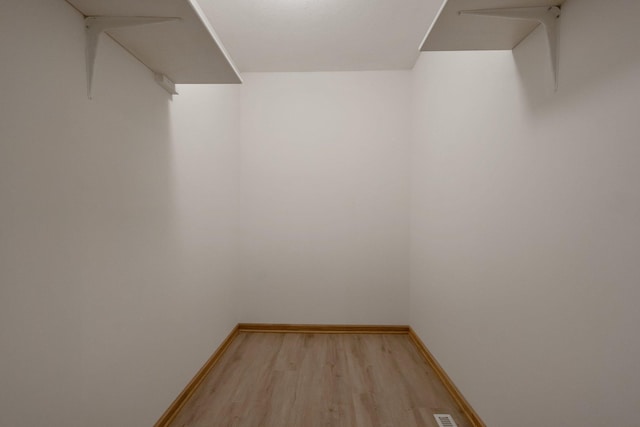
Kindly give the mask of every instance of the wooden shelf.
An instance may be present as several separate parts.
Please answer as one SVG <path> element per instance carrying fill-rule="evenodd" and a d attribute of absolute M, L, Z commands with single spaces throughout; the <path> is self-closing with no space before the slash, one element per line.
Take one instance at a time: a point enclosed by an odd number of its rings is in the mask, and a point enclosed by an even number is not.
<path fill-rule="evenodd" d="M 421 46 L 420 51 L 449 51 L 472 50 L 511 50 L 524 40 L 540 23 L 527 20 L 513 20 L 497 17 L 465 15 L 459 12 L 464 11 L 486 9 L 521 8 L 544 6 L 549 7 L 559 5 L 563 0 L 448 0 L 443 6 L 439 14 L 429 30 Z"/>
<path fill-rule="evenodd" d="M 560 16 L 560 7 L 564 0 L 447 0 L 443 5 L 439 13 L 427 33 L 420 48 L 421 51 L 456 51 L 479 50 L 512 50 L 525 39 L 540 25 L 545 26 L 552 68 L 555 76 L 557 89 L 557 56 L 556 45 L 557 21 Z"/>
<path fill-rule="evenodd" d="M 96 58 L 91 58 L 91 44 L 97 45 L 97 38 L 101 32 L 105 32 L 119 44 L 153 71 L 167 78 L 173 83 L 194 84 L 238 83 L 242 81 L 236 68 L 196 0 L 65 0 L 86 17 L 87 27 L 87 63 L 89 91 L 93 72 L 91 62 Z M 91 37 L 92 30 L 96 40 L 92 42 Z"/>

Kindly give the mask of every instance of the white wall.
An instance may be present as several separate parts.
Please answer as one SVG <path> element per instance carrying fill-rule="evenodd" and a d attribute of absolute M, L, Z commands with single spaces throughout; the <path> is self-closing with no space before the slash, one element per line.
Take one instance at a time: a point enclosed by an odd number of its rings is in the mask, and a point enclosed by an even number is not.
<path fill-rule="evenodd" d="M 35 0 L 7 0 L 2 6 L 11 12 L 0 14 L 0 44 L 2 95 L 0 106 L 0 385 L 0 425 L 10 427 L 71 426 L 151 426 L 236 323 L 232 294 L 237 278 L 237 202 L 239 170 L 238 118 L 239 98 L 238 87 L 180 87 L 181 95 L 172 100 L 153 80 L 152 73 L 107 38 L 102 41 L 98 59 L 93 102 L 86 98 L 83 22 L 81 16 L 63 1 Z"/>
<path fill-rule="evenodd" d="M 627 1 L 568 0 L 564 6 L 560 32 L 560 81 L 558 93 L 553 93 L 542 33 L 537 33 L 514 52 L 423 53 L 414 71 L 414 115 L 412 203 L 411 323 L 488 425 L 495 427 L 520 426 L 637 426 L 640 390 L 640 335 L 636 332 L 640 321 L 640 155 L 640 26 L 640 3 Z"/>
<path fill-rule="evenodd" d="M 241 320 L 249 322 L 406 324 L 408 281 L 408 181 L 409 92 L 410 72 L 394 72 L 294 73 L 251 73 L 243 75 L 245 82 L 241 90 L 242 190 L 243 231 L 241 240 L 242 280 L 239 291 Z"/>
<path fill-rule="evenodd" d="M 640 57 L 637 1 L 566 1 L 560 37 L 560 90 L 554 95 L 540 32 L 511 52 L 424 53 L 413 72 L 249 74 L 244 87 L 182 87 L 173 102 L 153 81 L 149 71 L 107 39 L 102 43 L 95 82 L 95 100 L 86 100 L 82 18 L 62 1 L 6 0 L 7 14 L 0 14 L 0 79 L 3 83 L 0 128 L 0 426 L 139 426 L 152 424 L 237 321 L 309 323 L 411 323 L 489 426 L 636 426 L 640 391 L 640 340 L 637 335 L 640 270 L 640 149 L 639 140 Z M 412 163 L 412 233 L 409 239 L 409 155 Z M 239 220 L 244 227 L 236 255 Z"/>

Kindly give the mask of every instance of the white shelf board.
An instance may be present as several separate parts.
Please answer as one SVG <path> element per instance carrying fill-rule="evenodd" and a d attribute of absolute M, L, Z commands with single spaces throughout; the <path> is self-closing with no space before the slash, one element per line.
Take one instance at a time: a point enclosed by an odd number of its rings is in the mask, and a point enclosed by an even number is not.
<path fill-rule="evenodd" d="M 443 5 L 439 14 L 426 35 L 420 48 L 421 51 L 449 51 L 472 50 L 511 50 L 529 35 L 540 23 L 524 20 L 503 19 L 499 17 L 462 15 L 458 12 L 471 10 L 488 9 L 525 8 L 543 6 L 551 7 L 561 4 L 564 0 L 448 0 Z"/>
<path fill-rule="evenodd" d="M 181 19 L 161 23 L 112 29 L 106 31 L 114 40 L 153 71 L 164 75 L 177 84 L 207 84 L 242 83 L 241 78 L 236 68 L 196 0 L 65 0 L 86 17 L 176 17 Z"/>

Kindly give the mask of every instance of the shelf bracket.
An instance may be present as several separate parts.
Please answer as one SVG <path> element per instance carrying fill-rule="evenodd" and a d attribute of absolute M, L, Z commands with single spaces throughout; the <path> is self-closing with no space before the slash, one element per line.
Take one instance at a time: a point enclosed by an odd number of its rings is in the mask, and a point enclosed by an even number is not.
<path fill-rule="evenodd" d="M 90 16 L 85 18 L 86 48 L 86 58 L 87 88 L 88 98 L 92 100 L 92 88 L 97 48 L 100 34 L 111 29 L 152 24 L 170 21 L 180 20 L 182 18 L 174 17 L 130 17 L 108 16 Z"/>
<path fill-rule="evenodd" d="M 473 10 L 466 10 L 458 12 L 462 15 L 472 15 L 496 17 L 510 19 L 532 21 L 539 23 L 545 28 L 550 56 L 550 60 L 554 79 L 555 91 L 558 87 L 558 64 L 557 41 L 557 27 L 558 19 L 561 15 L 561 11 L 560 6 L 543 6 L 539 7 L 506 8 Z"/>

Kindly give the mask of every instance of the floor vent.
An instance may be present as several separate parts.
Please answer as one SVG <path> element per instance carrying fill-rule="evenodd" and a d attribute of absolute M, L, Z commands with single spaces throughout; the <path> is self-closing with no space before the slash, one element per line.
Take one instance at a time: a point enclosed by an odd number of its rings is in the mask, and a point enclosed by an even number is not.
<path fill-rule="evenodd" d="M 447 414 L 434 414 L 434 416 L 439 426 L 440 427 L 457 427 L 457 425 L 454 420 L 452 416 Z"/>

